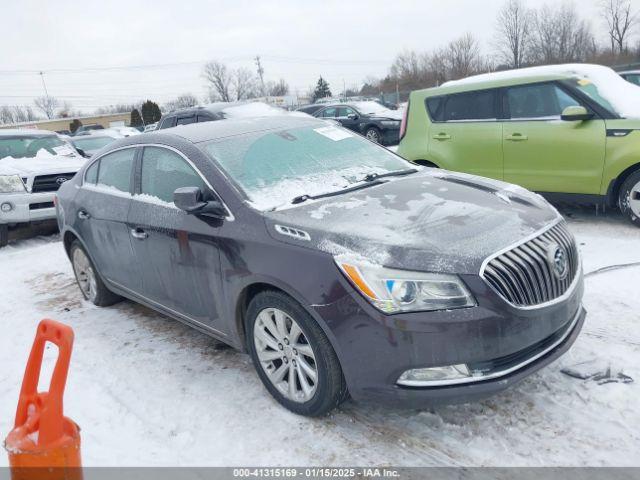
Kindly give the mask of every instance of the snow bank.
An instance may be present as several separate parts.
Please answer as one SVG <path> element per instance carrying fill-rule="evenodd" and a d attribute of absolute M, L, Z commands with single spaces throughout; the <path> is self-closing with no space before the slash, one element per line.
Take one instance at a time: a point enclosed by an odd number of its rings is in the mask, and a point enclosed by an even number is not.
<path fill-rule="evenodd" d="M 473 76 L 458 80 L 446 82 L 443 86 L 466 85 L 495 80 L 503 80 L 557 74 L 566 75 L 589 80 L 595 84 L 601 96 L 608 100 L 621 116 L 640 118 L 640 87 L 626 81 L 610 68 L 604 66 L 591 64 L 563 64 L 534 67 L 489 73 Z"/>

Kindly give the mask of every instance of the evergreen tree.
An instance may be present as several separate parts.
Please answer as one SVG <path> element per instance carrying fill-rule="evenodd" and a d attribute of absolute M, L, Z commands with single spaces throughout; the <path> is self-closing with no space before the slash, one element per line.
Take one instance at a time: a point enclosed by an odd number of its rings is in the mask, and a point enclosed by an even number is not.
<path fill-rule="evenodd" d="M 147 125 L 159 121 L 162 115 L 159 106 L 154 101 L 148 100 L 143 103 L 141 108 L 142 118 L 144 120 L 144 124 Z"/>
<path fill-rule="evenodd" d="M 70 122 L 69 126 L 71 133 L 75 133 L 82 125 L 82 123 L 79 119 L 75 119 L 71 122 Z"/>
<path fill-rule="evenodd" d="M 315 102 L 319 99 L 329 97 L 332 95 L 328 82 L 320 76 L 314 91 L 313 94 L 313 101 Z"/>
<path fill-rule="evenodd" d="M 137 109 L 133 109 L 131 112 L 130 121 L 130 126 L 134 127 L 138 127 L 143 125 L 143 121 L 139 111 Z"/>

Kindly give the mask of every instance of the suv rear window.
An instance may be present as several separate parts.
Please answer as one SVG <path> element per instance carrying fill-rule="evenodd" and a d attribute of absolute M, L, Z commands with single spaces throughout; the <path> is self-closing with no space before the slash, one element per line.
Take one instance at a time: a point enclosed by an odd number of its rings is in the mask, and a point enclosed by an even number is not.
<path fill-rule="evenodd" d="M 448 95 L 446 96 L 428 98 L 426 102 L 430 117 L 435 122 L 460 121 L 489 120 L 497 118 L 496 99 L 497 91 L 494 89 Z"/>

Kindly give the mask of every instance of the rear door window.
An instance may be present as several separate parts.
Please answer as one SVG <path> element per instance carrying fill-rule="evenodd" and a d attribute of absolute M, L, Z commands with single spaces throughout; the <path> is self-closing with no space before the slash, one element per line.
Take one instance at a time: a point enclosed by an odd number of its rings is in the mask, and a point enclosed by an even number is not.
<path fill-rule="evenodd" d="M 489 120 L 497 118 L 496 99 L 496 90 L 483 90 L 479 91 L 456 94 L 448 96 L 444 105 L 444 110 L 443 121 L 462 121 Z"/>
<path fill-rule="evenodd" d="M 563 110 L 567 107 L 580 105 L 580 103 L 558 86 L 552 83 L 525 85 L 514 87 L 507 89 L 506 99 L 511 120 L 512 119 L 534 119 L 559 118 Z"/>
<path fill-rule="evenodd" d="M 111 153 L 101 157 L 98 175 L 98 185 L 116 189 L 125 193 L 130 192 L 131 175 L 135 154 L 135 148 L 129 148 Z"/>
<path fill-rule="evenodd" d="M 196 122 L 196 118 L 194 114 L 190 116 L 182 117 L 178 117 L 177 121 L 177 125 L 182 125 L 194 123 Z"/>
<path fill-rule="evenodd" d="M 168 149 L 159 147 L 145 147 L 142 159 L 141 193 L 152 196 L 168 203 L 173 203 L 173 196 L 175 189 L 183 187 L 199 187 L 204 193 L 207 189 L 206 184 L 200 175 L 178 154 Z"/>
<path fill-rule="evenodd" d="M 176 118 L 177 117 L 173 116 L 172 117 L 168 117 L 163 120 L 160 127 L 161 129 L 174 127 L 176 123 Z"/>
<path fill-rule="evenodd" d="M 98 177 L 99 161 L 95 161 L 87 170 L 85 176 L 85 183 L 96 184 L 97 182 Z"/>
<path fill-rule="evenodd" d="M 331 108 L 327 108 L 321 112 L 319 116 L 323 118 L 334 118 L 336 117 L 337 109 L 333 107 L 329 107 Z"/>

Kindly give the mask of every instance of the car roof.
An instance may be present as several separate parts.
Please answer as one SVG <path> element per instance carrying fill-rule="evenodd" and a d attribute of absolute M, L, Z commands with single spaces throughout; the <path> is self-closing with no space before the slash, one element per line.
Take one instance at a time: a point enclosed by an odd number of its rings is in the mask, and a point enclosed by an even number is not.
<path fill-rule="evenodd" d="M 57 136 L 56 132 L 42 130 L 26 129 L 0 129 L 0 136 L 31 136 L 36 137 L 53 136 Z"/>
<path fill-rule="evenodd" d="M 222 121 L 193 123 L 150 132 L 140 135 L 127 137 L 118 141 L 118 146 L 140 143 L 150 143 L 161 142 L 169 135 L 182 138 L 194 143 L 216 140 L 255 132 L 295 128 L 309 126 L 325 127 L 328 125 L 326 121 L 314 118 L 306 114 L 293 112 L 280 115 L 220 120 Z"/>
<path fill-rule="evenodd" d="M 176 115 L 180 115 L 200 112 L 204 111 L 212 113 L 218 113 L 227 108 L 237 106 L 244 105 L 252 102 L 244 101 L 239 101 L 237 102 L 218 102 L 212 103 L 205 105 L 185 108 L 174 110 L 163 115 L 163 118 Z"/>
<path fill-rule="evenodd" d="M 496 79 L 489 77 L 485 79 L 478 78 L 476 81 L 473 77 L 468 77 L 465 82 L 456 83 L 456 81 L 448 82 L 439 87 L 435 87 L 419 90 L 416 92 L 431 96 L 458 93 L 487 89 L 505 87 L 524 84 L 546 82 L 571 79 L 574 75 L 566 74 L 549 74 L 545 75 L 535 75 L 529 76 L 515 75 L 512 77 L 505 77 Z"/>

